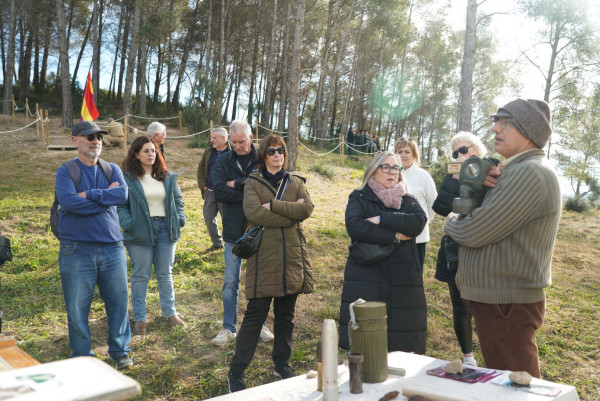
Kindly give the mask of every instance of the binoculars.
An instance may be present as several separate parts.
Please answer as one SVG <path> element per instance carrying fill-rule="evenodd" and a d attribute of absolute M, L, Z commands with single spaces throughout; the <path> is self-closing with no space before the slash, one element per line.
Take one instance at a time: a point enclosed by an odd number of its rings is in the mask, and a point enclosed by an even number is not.
<path fill-rule="evenodd" d="M 498 161 L 488 158 L 480 158 L 479 156 L 473 155 L 463 162 L 461 167 L 459 180 L 460 184 L 459 191 L 459 197 L 454 199 L 453 204 L 453 212 L 463 215 L 469 214 L 474 209 L 480 205 L 483 186 L 483 182 L 487 176 L 491 167 L 498 165 Z"/>

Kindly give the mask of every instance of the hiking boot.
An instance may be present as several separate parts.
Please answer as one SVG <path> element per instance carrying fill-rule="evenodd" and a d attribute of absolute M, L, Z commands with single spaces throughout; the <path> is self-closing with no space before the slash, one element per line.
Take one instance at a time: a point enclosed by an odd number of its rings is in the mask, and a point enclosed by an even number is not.
<path fill-rule="evenodd" d="M 246 386 L 241 376 L 235 376 L 232 372 L 228 372 L 227 378 L 228 384 L 228 389 L 229 393 L 245 390 Z"/>
<path fill-rule="evenodd" d="M 260 338 L 263 342 L 267 343 L 268 342 L 273 342 L 274 340 L 274 336 L 267 326 L 263 325 L 261 329 Z"/>
<path fill-rule="evenodd" d="M 236 336 L 236 333 L 234 333 L 227 329 L 223 329 L 218 335 L 214 337 L 211 341 L 212 344 L 218 346 L 223 346 L 229 342 L 235 340 Z"/>
<path fill-rule="evenodd" d="M 146 325 L 146 321 L 134 321 L 133 327 L 132 330 L 134 334 L 139 335 L 146 335 L 147 331 Z"/>
<path fill-rule="evenodd" d="M 274 375 L 282 379 L 287 379 L 293 377 L 297 376 L 296 375 L 295 371 L 287 364 L 285 365 L 277 367 L 277 365 L 274 370 Z"/>
<path fill-rule="evenodd" d="M 477 367 L 477 363 L 473 356 L 468 357 L 466 356 L 465 355 L 463 363 L 466 365 L 471 365 L 469 366 Z"/>
<path fill-rule="evenodd" d="M 133 365 L 133 362 L 131 358 L 127 355 L 122 355 L 122 356 L 116 359 L 115 361 L 117 365 L 117 370 L 122 370 L 127 369 Z"/>
<path fill-rule="evenodd" d="M 174 327 L 175 326 L 179 326 L 186 327 L 186 325 L 184 321 L 177 315 L 173 315 L 169 317 L 168 316 L 167 320 L 170 325 Z"/>
<path fill-rule="evenodd" d="M 214 245 L 210 247 L 205 250 L 204 249 L 204 253 L 210 253 L 216 251 L 217 251 L 224 248 L 223 244 L 214 244 Z"/>

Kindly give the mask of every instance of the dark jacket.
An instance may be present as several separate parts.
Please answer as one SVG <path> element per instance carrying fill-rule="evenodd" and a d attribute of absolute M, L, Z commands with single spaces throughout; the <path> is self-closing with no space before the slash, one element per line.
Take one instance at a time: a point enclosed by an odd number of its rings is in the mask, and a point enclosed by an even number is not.
<path fill-rule="evenodd" d="M 383 244 L 394 243 L 397 231 L 413 238 L 412 240 L 395 243 L 392 253 L 388 258 L 368 266 L 361 265 L 349 256 L 345 268 L 344 281 L 341 299 L 339 346 L 345 349 L 349 349 L 348 329 L 349 315 L 349 304 L 361 298 L 367 301 L 379 301 L 387 304 L 388 351 L 412 352 L 423 354 L 426 348 L 427 324 L 426 300 L 423 285 L 423 272 L 418 261 L 418 256 L 415 238 L 422 230 L 427 222 L 427 216 L 413 196 L 405 194 L 400 209 L 387 209 L 367 185 L 363 190 L 355 190 L 350 195 L 345 215 L 346 229 L 352 241 L 360 241 Z M 381 221 L 378 226 L 364 219 L 381 215 Z"/>
<path fill-rule="evenodd" d="M 440 281 L 448 283 L 455 283 L 455 277 L 459 266 L 458 253 L 460 246 L 451 237 L 444 235 L 441 239 L 436 268 L 435 278 Z M 440 215 L 446 217 L 452 212 L 453 202 L 455 198 L 459 196 L 460 180 L 452 177 L 449 173 L 444 178 L 437 196 L 432 207 L 435 212 Z M 480 205 L 489 188 L 484 186 L 482 192 L 477 196 Z M 496 164 L 500 161 L 496 159 L 492 159 Z"/>
<path fill-rule="evenodd" d="M 155 245 L 154 234 L 146 197 L 140 180 L 136 177 L 132 179 L 129 173 L 125 173 L 124 177 L 129 189 L 129 194 L 128 198 L 125 202 L 118 206 L 118 213 L 120 224 L 123 229 L 124 240 L 125 244 L 145 245 Z M 184 226 L 186 221 L 186 216 L 184 213 L 184 204 L 181 192 L 176 180 L 178 175 L 169 172 L 163 181 L 165 188 L 166 195 L 165 202 L 165 215 L 166 230 L 172 242 L 178 241 L 181 237 L 180 228 Z"/>
<path fill-rule="evenodd" d="M 203 154 L 200 162 L 197 169 L 197 178 L 198 186 L 202 193 L 203 198 L 204 196 L 204 187 L 207 186 L 208 175 L 210 174 L 209 167 L 209 162 L 213 154 L 216 150 L 210 142 Z M 225 152 L 231 151 L 231 145 L 228 140 Z"/>
<path fill-rule="evenodd" d="M 244 232 L 245 220 L 243 208 L 244 186 L 245 181 L 248 175 L 258 168 L 258 160 L 255 147 L 252 144 L 251 157 L 246 169 L 242 170 L 237 161 L 238 157 L 234 150 L 219 156 L 211 172 L 213 182 L 215 197 L 218 202 L 222 202 L 223 211 L 222 215 L 223 231 L 223 239 L 227 242 L 233 243 L 242 236 Z M 228 187 L 226 183 L 235 179 L 235 188 Z"/>
<path fill-rule="evenodd" d="M 435 278 L 440 281 L 448 283 L 454 283 L 456 274 L 458 267 L 458 254 L 459 244 L 444 234 L 441 240 L 438 254 Z M 438 214 L 445 217 L 452 212 L 452 207 L 454 198 L 458 197 L 460 184 L 458 179 L 453 178 L 451 174 L 447 174 L 444 178 L 437 197 L 432 206 L 433 210 Z"/>
<path fill-rule="evenodd" d="M 281 297 L 285 295 L 313 292 L 314 284 L 311 264 L 308 258 L 307 246 L 301 223 L 311 215 L 314 208 L 309 194 L 304 185 L 304 178 L 293 175 L 281 200 L 274 199 L 278 186 L 274 187 L 256 171 L 246 181 L 244 191 L 244 211 L 250 224 L 264 226 L 262 239 L 259 250 L 247 260 L 245 282 L 246 299 L 269 297 Z M 266 210 L 262 205 L 271 201 L 271 210 Z M 301 198 L 305 199 L 303 203 L 296 202 Z"/>

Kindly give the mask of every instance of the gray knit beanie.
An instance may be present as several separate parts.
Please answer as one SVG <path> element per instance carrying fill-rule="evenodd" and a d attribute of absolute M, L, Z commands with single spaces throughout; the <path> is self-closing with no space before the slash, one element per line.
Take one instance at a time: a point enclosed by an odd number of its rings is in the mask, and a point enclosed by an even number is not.
<path fill-rule="evenodd" d="M 490 117 L 509 117 L 514 121 L 517 128 L 522 134 L 536 144 L 539 149 L 543 148 L 549 139 L 552 133 L 551 122 L 551 114 L 549 106 L 546 102 L 541 100 L 516 98 L 497 110 L 497 112 Z"/>

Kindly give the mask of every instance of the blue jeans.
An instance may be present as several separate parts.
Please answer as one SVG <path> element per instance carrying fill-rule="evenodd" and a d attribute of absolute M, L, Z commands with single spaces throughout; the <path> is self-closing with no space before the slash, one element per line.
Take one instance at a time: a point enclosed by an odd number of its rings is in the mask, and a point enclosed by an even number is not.
<path fill-rule="evenodd" d="M 127 244 L 127 248 L 132 265 L 131 288 L 131 299 L 134 321 L 146 321 L 146 300 L 147 286 L 151 273 L 153 263 L 157 280 L 162 316 L 166 318 L 176 314 L 174 303 L 175 299 L 172 276 L 171 272 L 173 267 L 176 243 L 171 241 L 167 232 L 164 218 L 152 218 L 152 225 L 154 233 L 155 246 Z"/>
<path fill-rule="evenodd" d="M 225 270 L 222 292 L 224 314 L 223 315 L 223 328 L 229 330 L 234 333 L 236 332 L 236 328 L 238 304 L 239 284 L 241 276 L 241 269 L 242 259 L 233 254 L 232 251 L 234 244 L 229 242 L 224 242 L 224 248 Z"/>
<path fill-rule="evenodd" d="M 114 243 L 77 242 L 64 240 L 60 242 L 59 262 L 62 285 L 68 320 L 69 344 L 72 350 L 71 357 L 94 355 L 91 350 L 91 337 L 88 320 L 94 289 L 98 285 L 101 298 L 104 302 L 108 325 L 108 353 L 114 360 L 129 353 L 130 349 L 128 345 L 131 339 L 131 335 L 128 314 L 127 268 L 125 250 L 121 241 Z"/>

